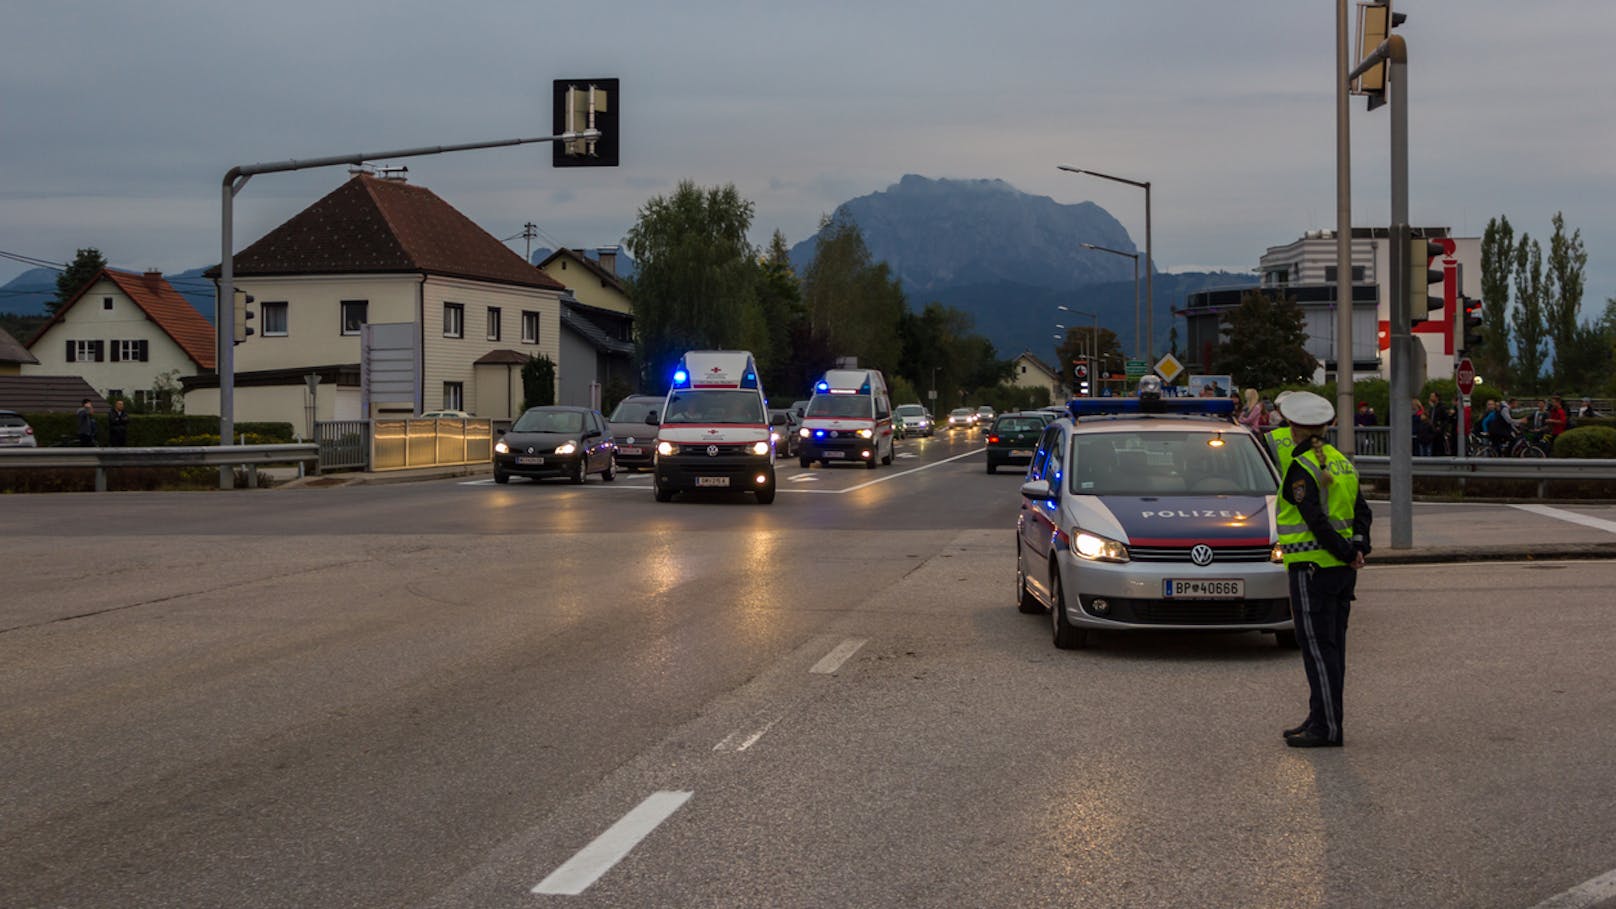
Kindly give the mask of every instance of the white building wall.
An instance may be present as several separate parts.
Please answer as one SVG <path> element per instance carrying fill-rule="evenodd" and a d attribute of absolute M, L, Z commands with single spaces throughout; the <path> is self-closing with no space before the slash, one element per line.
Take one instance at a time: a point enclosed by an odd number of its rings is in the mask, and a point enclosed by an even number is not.
<path fill-rule="evenodd" d="M 420 275 L 358 275 L 350 276 L 328 276 L 238 277 L 236 285 L 256 298 L 252 307 L 258 316 L 249 322 L 256 334 L 234 348 L 236 372 L 328 365 L 357 364 L 360 359 L 360 335 L 343 335 L 341 322 L 342 300 L 366 300 L 368 323 L 416 322 L 416 300 L 423 279 Z M 287 303 L 287 330 L 284 336 L 267 335 L 263 326 L 262 305 L 267 302 Z"/>
<path fill-rule="evenodd" d="M 433 276 L 423 285 L 425 320 L 422 349 L 423 402 L 424 412 L 444 408 L 444 382 L 462 382 L 465 410 L 477 416 L 503 416 L 504 400 L 495 401 L 482 408 L 477 400 L 478 386 L 472 363 L 493 350 L 512 350 L 532 356 L 546 355 L 561 367 L 560 291 L 492 284 Z M 464 332 L 459 339 L 444 336 L 444 312 L 446 303 L 462 304 L 464 315 Z M 538 312 L 540 327 L 537 343 L 522 342 L 522 312 Z M 500 308 L 501 338 L 495 342 L 487 339 L 489 306 Z"/>
<path fill-rule="evenodd" d="M 195 375 L 199 372 L 197 365 L 167 333 L 111 281 L 103 279 L 83 295 L 75 305 L 29 349 L 40 363 L 21 365 L 20 375 L 75 375 L 83 377 L 97 392 L 106 397 L 113 391 L 119 391 L 131 399 L 137 390 L 150 389 L 160 376 L 174 372 L 177 377 Z M 103 358 L 101 362 L 67 361 L 66 342 L 70 341 L 103 341 Z M 147 340 L 148 357 L 146 361 L 112 361 L 114 342 Z"/>

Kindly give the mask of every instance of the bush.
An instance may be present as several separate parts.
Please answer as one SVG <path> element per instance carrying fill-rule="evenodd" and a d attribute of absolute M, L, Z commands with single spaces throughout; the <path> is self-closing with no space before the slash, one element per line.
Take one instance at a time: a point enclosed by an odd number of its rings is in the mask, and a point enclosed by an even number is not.
<path fill-rule="evenodd" d="M 220 446 L 220 436 L 216 433 L 203 433 L 194 435 L 176 437 L 165 441 L 161 445 L 179 447 L 212 446 Z M 281 440 L 253 432 L 243 433 L 238 433 L 238 443 L 244 438 L 244 444 L 250 445 L 287 444 L 291 439 Z"/>
<path fill-rule="evenodd" d="M 1559 458 L 1607 459 L 1616 458 L 1616 430 L 1605 426 L 1584 426 L 1568 430 L 1556 438 L 1552 456 Z"/>
<path fill-rule="evenodd" d="M 154 447 L 173 444 L 169 439 L 210 434 L 217 440 L 219 431 L 218 416 L 163 414 L 131 414 L 128 429 L 127 444 L 132 447 Z M 30 413 L 23 416 L 34 429 L 40 445 L 49 446 L 76 444 L 76 415 L 72 413 Z M 261 441 L 253 444 L 282 444 L 293 442 L 292 424 L 277 422 L 239 422 L 235 424 L 235 433 L 259 437 Z M 103 445 L 109 442 L 107 414 L 103 409 L 96 413 L 97 441 Z"/>

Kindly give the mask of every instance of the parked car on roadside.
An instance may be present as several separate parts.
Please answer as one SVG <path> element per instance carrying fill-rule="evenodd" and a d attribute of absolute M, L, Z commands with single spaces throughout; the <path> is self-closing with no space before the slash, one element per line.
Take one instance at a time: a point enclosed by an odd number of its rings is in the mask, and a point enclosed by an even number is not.
<path fill-rule="evenodd" d="M 38 442 L 33 429 L 21 415 L 15 412 L 0 410 L 0 447 L 38 447 Z"/>
<path fill-rule="evenodd" d="M 615 444 L 604 417 L 597 411 L 588 408 L 561 406 L 530 407 L 494 445 L 494 476 L 495 483 L 506 484 L 511 476 L 525 476 L 535 480 L 555 476 L 567 477 L 573 484 L 582 484 L 590 473 L 599 473 L 605 482 L 615 480 Z"/>
<path fill-rule="evenodd" d="M 618 467 L 630 470 L 651 470 L 654 466 L 657 435 L 661 413 L 667 399 L 661 395 L 630 395 L 618 403 L 608 420 L 610 432 L 617 445 L 616 456 Z"/>
<path fill-rule="evenodd" d="M 417 419 L 473 419 L 474 417 L 467 412 L 460 410 L 439 410 L 421 414 Z"/>

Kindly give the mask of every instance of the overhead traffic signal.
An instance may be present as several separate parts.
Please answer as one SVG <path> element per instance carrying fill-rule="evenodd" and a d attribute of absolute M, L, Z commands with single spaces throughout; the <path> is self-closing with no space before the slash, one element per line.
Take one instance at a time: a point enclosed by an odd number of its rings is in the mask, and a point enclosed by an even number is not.
<path fill-rule="evenodd" d="M 556 79 L 552 86 L 552 127 L 555 135 L 597 130 L 602 134 L 598 138 L 552 142 L 552 167 L 615 167 L 619 165 L 619 80 L 615 78 L 594 79 Z"/>
<path fill-rule="evenodd" d="M 1482 301 L 1461 297 L 1459 302 L 1458 313 L 1459 325 L 1456 333 L 1459 339 L 1459 356 L 1464 357 L 1482 345 L 1484 339 L 1481 328 L 1483 321 L 1481 313 Z"/>
<path fill-rule="evenodd" d="M 254 313 L 247 308 L 256 298 L 239 290 L 234 293 L 234 304 L 233 337 L 234 343 L 239 344 L 245 341 L 247 337 L 255 334 L 254 329 L 248 326 L 247 322 L 254 318 Z"/>
<path fill-rule="evenodd" d="M 1407 282 L 1410 320 L 1413 326 L 1429 320 L 1432 312 L 1442 310 L 1444 306 L 1444 270 L 1430 268 L 1437 258 L 1449 253 L 1446 243 L 1422 238 L 1410 241 Z M 1430 290 L 1431 285 L 1436 285 L 1436 293 Z"/>
<path fill-rule="evenodd" d="M 1393 12 L 1391 0 L 1381 0 L 1381 2 L 1359 2 L 1357 59 L 1361 61 L 1370 56 L 1379 45 L 1387 39 L 1392 29 L 1403 24 L 1407 18 L 1405 14 Z M 1386 103 L 1386 86 L 1387 64 L 1383 59 L 1363 74 L 1352 88 L 1353 93 L 1368 96 L 1367 109 L 1371 111 Z"/>

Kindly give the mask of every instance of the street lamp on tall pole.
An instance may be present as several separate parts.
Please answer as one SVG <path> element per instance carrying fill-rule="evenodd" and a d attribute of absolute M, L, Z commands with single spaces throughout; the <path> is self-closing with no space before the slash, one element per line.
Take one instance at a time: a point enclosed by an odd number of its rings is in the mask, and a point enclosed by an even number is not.
<path fill-rule="evenodd" d="M 1081 246 L 1086 249 L 1105 252 L 1132 259 L 1134 272 L 1133 278 L 1134 284 L 1135 308 L 1135 340 L 1134 348 L 1136 357 L 1143 358 L 1144 352 L 1142 344 L 1140 299 L 1139 292 L 1139 265 L 1140 253 L 1136 251 L 1130 252 L 1083 242 Z"/>
<path fill-rule="evenodd" d="M 1146 349 L 1149 360 L 1154 360 L 1154 325 L 1153 264 L 1151 222 L 1151 181 L 1138 181 L 1065 165 L 1058 165 L 1058 169 L 1076 174 L 1085 174 L 1142 188 L 1145 193 L 1145 230 L 1146 318 L 1147 322 Z"/>

